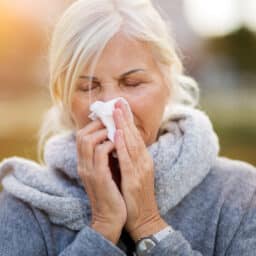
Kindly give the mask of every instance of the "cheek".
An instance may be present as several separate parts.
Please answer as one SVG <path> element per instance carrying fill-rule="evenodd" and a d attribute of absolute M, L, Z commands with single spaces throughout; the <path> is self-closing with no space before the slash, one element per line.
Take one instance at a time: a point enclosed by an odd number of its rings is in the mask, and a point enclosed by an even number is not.
<path fill-rule="evenodd" d="M 140 109 L 141 114 L 145 116 L 147 120 L 148 119 L 161 119 L 161 116 L 166 103 L 167 95 L 166 97 L 166 92 L 159 87 L 155 86 L 152 88 L 145 89 L 143 93 L 137 95 L 136 102 L 134 102 L 134 103 L 138 109 Z"/>
<path fill-rule="evenodd" d="M 72 105 L 71 107 L 72 117 L 74 120 L 77 127 L 77 128 L 81 129 L 83 127 L 91 121 L 88 117 L 89 113 L 89 102 L 88 100 L 83 98 L 79 93 L 74 93 L 74 94 L 72 98 Z"/>
<path fill-rule="evenodd" d="M 135 116 L 136 124 L 141 131 L 144 140 L 147 145 L 152 143 L 156 139 L 157 133 L 160 127 L 163 114 L 165 108 L 166 100 L 166 92 L 165 92 L 159 88 L 157 89 L 145 90 L 144 93 L 139 94 L 135 97 L 131 99 L 130 103 Z"/>

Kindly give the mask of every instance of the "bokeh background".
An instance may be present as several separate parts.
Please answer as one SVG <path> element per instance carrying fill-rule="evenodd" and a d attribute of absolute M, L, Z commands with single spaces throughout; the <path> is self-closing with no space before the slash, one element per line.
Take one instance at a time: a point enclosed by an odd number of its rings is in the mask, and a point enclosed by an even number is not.
<path fill-rule="evenodd" d="M 175 37 L 179 51 L 185 65 L 186 73 L 192 76 L 198 81 L 201 91 L 200 107 L 209 115 L 220 140 L 221 148 L 220 155 L 243 160 L 256 166 L 256 14 L 256 0 L 155 0 L 154 3 L 168 21 Z M 47 51 L 53 27 L 59 16 L 72 1 L 56 0 L 0 0 L 0 114 L 1 118 L 0 127 L 0 160 L 13 155 L 20 156 L 36 160 L 37 133 L 43 114 L 50 105 L 50 100 L 48 90 L 48 66 Z"/>

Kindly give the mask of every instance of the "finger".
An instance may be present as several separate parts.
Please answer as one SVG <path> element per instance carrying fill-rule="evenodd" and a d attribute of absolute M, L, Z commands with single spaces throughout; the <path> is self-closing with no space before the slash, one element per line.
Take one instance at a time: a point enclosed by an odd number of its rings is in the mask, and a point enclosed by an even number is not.
<path fill-rule="evenodd" d="M 83 128 L 79 130 L 76 132 L 77 150 L 78 153 L 82 151 L 82 142 L 85 135 L 90 134 L 100 129 L 104 128 L 104 126 L 100 120 L 96 120 L 91 122 Z"/>
<path fill-rule="evenodd" d="M 132 162 L 128 152 L 124 139 L 123 131 L 119 129 L 117 131 L 116 129 L 115 138 L 116 150 L 119 162 L 120 168 L 120 170 L 122 178 L 126 179 L 126 177 L 130 175 L 131 171 L 132 169 L 133 171 Z"/>
<path fill-rule="evenodd" d="M 131 131 L 130 127 L 128 126 L 126 121 L 123 116 L 121 109 L 118 108 L 114 110 L 114 116 L 116 124 L 117 129 L 119 129 L 123 131 L 123 135 L 125 142 L 125 143 L 127 146 L 128 152 L 130 156 L 133 161 L 137 161 L 136 159 L 138 158 L 143 147 L 142 140 L 135 136 Z"/>
<path fill-rule="evenodd" d="M 135 126 L 133 119 L 133 117 L 128 109 L 128 108 L 122 101 L 118 101 L 115 105 L 115 110 L 120 110 L 122 113 L 123 118 L 125 121 L 125 126 L 127 126 L 131 129 L 132 129 L 134 125 Z"/>
<path fill-rule="evenodd" d="M 120 100 L 115 105 L 115 107 L 121 109 L 123 116 L 126 122 L 126 124 L 130 129 L 131 132 L 134 136 L 136 141 L 140 141 L 142 143 L 144 142 L 139 131 L 134 122 L 134 120 L 133 115 L 131 109 L 129 109 L 129 106 Z"/>
<path fill-rule="evenodd" d="M 99 171 L 103 171 L 107 169 L 105 168 L 108 168 L 109 164 L 109 153 L 113 151 L 115 147 L 115 145 L 110 141 L 106 141 L 105 143 L 99 144 L 95 147 L 94 156 L 94 162 L 95 170 Z"/>
<path fill-rule="evenodd" d="M 104 127 L 103 123 L 99 120 L 98 119 L 96 120 L 91 122 L 83 128 L 76 132 L 77 148 L 77 152 L 80 153 L 80 151 L 82 156 L 82 150 L 83 140 L 87 140 L 83 137 L 89 134 L 93 133 L 100 129 L 103 129 Z"/>
<path fill-rule="evenodd" d="M 125 104 L 120 100 L 115 104 L 116 109 L 117 108 L 119 108 L 123 111 L 125 118 L 126 119 L 132 122 L 133 122 L 133 116 L 130 110 L 129 110 L 127 105 Z"/>
<path fill-rule="evenodd" d="M 79 151 L 80 155 L 81 160 L 82 158 L 83 163 L 88 170 L 92 170 L 93 168 L 93 158 L 95 147 L 98 144 L 102 142 L 107 139 L 107 129 L 102 129 L 100 130 L 95 132 L 89 135 L 86 135 L 81 138 L 79 144 L 80 142 L 80 149 Z"/>
<path fill-rule="evenodd" d="M 91 122 L 81 129 L 77 131 L 76 135 L 78 136 L 82 134 L 83 135 L 90 134 L 96 131 L 105 127 L 102 122 L 98 119 L 96 120 L 95 120 Z"/>
<path fill-rule="evenodd" d="M 121 109 L 120 108 L 116 108 L 115 110 L 114 108 L 113 115 L 115 123 L 117 129 L 127 129 L 127 132 L 129 132 L 128 130 L 129 126 L 128 128 L 127 124 L 126 120 L 125 120 Z"/>
<path fill-rule="evenodd" d="M 128 106 L 121 101 L 118 101 L 115 106 L 118 108 L 120 108 L 123 114 L 125 120 L 131 131 L 134 135 L 136 138 L 137 136 L 139 140 L 141 138 L 140 134 L 134 122 L 133 114 L 132 113 Z"/>

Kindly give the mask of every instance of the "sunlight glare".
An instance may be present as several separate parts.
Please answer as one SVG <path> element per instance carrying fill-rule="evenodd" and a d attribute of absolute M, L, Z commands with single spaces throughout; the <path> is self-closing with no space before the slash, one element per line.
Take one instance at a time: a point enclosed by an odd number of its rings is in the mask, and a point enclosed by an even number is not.
<path fill-rule="evenodd" d="M 200 35 L 204 37 L 223 36 L 239 28 L 241 24 L 241 18 L 239 14 L 239 9 L 236 0 L 184 0 L 184 4 L 185 12 L 187 19 L 193 29 Z"/>

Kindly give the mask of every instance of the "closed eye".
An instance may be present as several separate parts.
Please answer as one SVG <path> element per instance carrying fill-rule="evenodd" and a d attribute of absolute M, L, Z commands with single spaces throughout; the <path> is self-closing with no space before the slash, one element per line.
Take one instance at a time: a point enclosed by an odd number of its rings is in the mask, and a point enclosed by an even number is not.
<path fill-rule="evenodd" d="M 124 83 L 128 86 L 135 87 L 140 85 L 141 83 L 142 82 L 137 82 L 135 83 Z"/>
<path fill-rule="evenodd" d="M 136 79 L 125 79 L 127 80 L 123 80 L 123 83 L 127 86 L 135 87 L 140 85 L 141 83 L 142 85 L 142 81 L 140 80 L 136 80 L 138 79 L 134 80 Z"/>
<path fill-rule="evenodd" d="M 86 92 L 92 90 L 93 90 L 99 87 L 100 85 L 101 84 L 97 82 L 93 82 L 90 86 L 89 82 L 87 85 L 87 83 L 85 84 L 81 84 L 79 87 L 79 89 Z"/>

